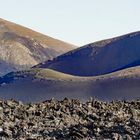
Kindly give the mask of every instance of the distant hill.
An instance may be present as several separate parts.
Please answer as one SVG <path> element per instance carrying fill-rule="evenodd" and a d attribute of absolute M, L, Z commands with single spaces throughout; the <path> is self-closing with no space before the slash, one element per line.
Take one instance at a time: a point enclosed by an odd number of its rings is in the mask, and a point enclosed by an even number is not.
<path fill-rule="evenodd" d="M 101 75 L 109 73 L 126 68 L 127 68 L 140 65 L 140 32 L 135 32 L 133 33 L 132 33 L 117 37 L 89 44 L 82 47 L 61 55 L 57 57 L 51 61 L 47 61 L 36 66 L 37 67 L 43 68 L 47 68 L 55 70 L 69 74 L 80 76 L 94 76 Z"/>
<path fill-rule="evenodd" d="M 39 33 L 32 30 L 16 24 L 2 19 L 0 19 L 0 75 L 2 75 L 12 71 L 25 69 L 33 66 L 39 63 L 53 58 L 59 55 L 69 51 L 73 49 L 74 45 L 69 44 L 64 42 L 45 35 Z"/>
<path fill-rule="evenodd" d="M 137 66 L 112 73 L 100 76 L 88 77 L 81 77 L 69 75 L 54 71 L 55 70 L 45 69 L 33 69 L 24 71 L 14 72 L 8 74 L 0 78 L 0 98 L 5 99 L 9 99 L 11 98 L 25 102 L 36 102 L 41 101 L 52 98 L 61 99 L 66 98 L 64 97 L 79 99 L 84 101 L 89 99 L 91 97 L 107 101 L 123 99 L 131 100 L 140 98 L 140 93 L 139 95 L 140 87 L 139 85 L 140 81 L 140 67 L 138 66 Z"/>
<path fill-rule="evenodd" d="M 0 98 L 7 99 L 11 98 L 25 102 L 36 102 L 41 101 L 52 98 L 61 99 L 65 98 L 65 97 L 78 99 L 83 100 L 87 100 L 91 97 L 107 101 L 117 100 L 122 99 L 131 100 L 140 98 L 140 60 L 140 32 L 135 32 L 122 36 L 93 43 L 71 51 L 52 59 L 39 64 L 32 68 L 9 73 L 4 76 L 0 77 Z M 18 55 L 18 52 L 14 53 Z M 20 55 L 23 53 L 19 53 Z"/>

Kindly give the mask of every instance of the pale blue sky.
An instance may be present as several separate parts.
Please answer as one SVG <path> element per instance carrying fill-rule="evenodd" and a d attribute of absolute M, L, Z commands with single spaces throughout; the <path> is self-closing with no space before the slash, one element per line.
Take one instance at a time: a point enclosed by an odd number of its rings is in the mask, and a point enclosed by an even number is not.
<path fill-rule="evenodd" d="M 80 46 L 88 43 L 107 38 L 131 32 L 140 30 L 140 0 L 0 0 L 0 17 L 28 27 L 45 34 Z"/>

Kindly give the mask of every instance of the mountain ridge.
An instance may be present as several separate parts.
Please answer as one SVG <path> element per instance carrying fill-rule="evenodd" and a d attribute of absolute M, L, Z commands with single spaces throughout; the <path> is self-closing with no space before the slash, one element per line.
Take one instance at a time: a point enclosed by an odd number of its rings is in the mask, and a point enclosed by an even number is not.
<path fill-rule="evenodd" d="M 17 70 L 27 69 L 41 62 L 51 59 L 72 49 L 73 49 L 74 46 L 54 38 L 44 35 L 32 30 L 14 23 L 1 19 L 0 20 L 0 54 L 1 52 L 0 61 L 0 75 L 3 75 L 9 72 Z"/>
<path fill-rule="evenodd" d="M 61 55 L 57 57 L 50 61 L 47 61 L 35 67 L 48 68 L 52 69 L 65 73 L 80 76 L 94 76 L 106 74 L 115 71 L 124 67 L 136 61 L 140 61 L 140 53 L 139 55 L 140 47 L 140 32 L 138 31 L 139 32 L 135 32 L 121 36 L 114 38 L 109 39 L 100 41 L 86 45 L 77 49 L 71 51 L 67 53 Z"/>
<path fill-rule="evenodd" d="M 7 20 L 5 20 L 1 18 L 0 19 L 0 23 L 4 24 L 6 27 L 8 24 L 8 30 L 11 30 L 11 32 L 18 32 L 16 33 L 23 35 L 21 36 L 26 36 L 28 37 L 29 35 L 41 42 L 48 45 L 49 46 L 53 45 L 49 43 L 52 43 L 50 42 L 55 40 L 54 39 L 57 41 L 60 41 L 60 44 L 57 45 L 60 45 L 60 46 L 56 46 L 61 48 L 61 43 L 63 43 L 67 45 L 67 48 L 63 48 L 66 49 L 70 50 L 74 47 L 76 47 L 75 45 L 68 43 L 65 42 L 58 39 L 53 38 L 53 37 L 48 36 L 33 30 L 27 27 L 25 27 L 21 25 L 11 22 Z M 26 33 L 27 31 L 28 33 L 28 34 Z M 44 39 L 39 39 L 42 38 Z M 55 46 L 51 46 L 54 47 L 55 47 Z M 10 27 L 9 25 L 10 23 Z M 69 47 L 71 48 L 68 48 Z"/>

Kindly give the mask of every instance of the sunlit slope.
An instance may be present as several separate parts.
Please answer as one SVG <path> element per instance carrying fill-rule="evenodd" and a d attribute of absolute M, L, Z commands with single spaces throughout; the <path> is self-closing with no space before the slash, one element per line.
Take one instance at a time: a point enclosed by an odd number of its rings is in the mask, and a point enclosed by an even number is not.
<path fill-rule="evenodd" d="M 36 32 L 34 31 L 19 25 L 0 19 L 0 67 L 0 75 L 2 75 L 12 71 L 26 69 L 31 67 L 41 62 L 43 62 L 53 58 L 59 55 L 72 49 L 73 47 L 74 46 L 64 42 Z"/>
<path fill-rule="evenodd" d="M 0 87 L 0 97 L 6 99 L 12 98 L 24 101 L 25 102 L 32 102 L 41 101 L 52 98 L 61 99 L 65 98 L 66 97 L 71 98 L 75 98 L 83 100 L 87 100 L 91 97 L 93 97 L 104 100 L 108 100 L 127 99 L 131 100 L 136 99 L 140 97 L 140 67 L 135 67 L 123 70 L 109 74 L 101 76 L 89 77 L 83 77 L 73 76 L 47 69 L 34 69 L 27 71 L 23 71 L 12 73 L 8 73 L 10 74 L 6 75 L 0 79 L 1 86 Z"/>

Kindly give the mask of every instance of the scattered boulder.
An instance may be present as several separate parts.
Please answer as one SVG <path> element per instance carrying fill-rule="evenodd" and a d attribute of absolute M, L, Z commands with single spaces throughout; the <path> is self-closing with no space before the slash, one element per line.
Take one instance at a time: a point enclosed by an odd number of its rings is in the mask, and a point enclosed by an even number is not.
<path fill-rule="evenodd" d="M 140 131 L 139 133 L 140 127 L 140 100 L 134 101 L 120 101 L 104 102 L 96 100 L 96 99 L 85 102 L 80 101 L 75 99 L 69 99 L 65 98 L 64 100 L 60 101 L 53 99 L 38 103 L 23 104 L 23 103 L 17 101 L 11 100 L 3 101 L 5 100 L 0 100 L 0 139 L 5 140 L 17 139 L 22 140 L 24 139 L 29 140 L 35 140 L 37 139 L 42 140 L 46 139 L 51 140 L 55 140 L 60 139 L 58 140 L 68 139 L 68 140 L 72 139 L 76 140 L 87 139 L 91 140 L 102 139 L 122 140 L 125 139 L 127 140 L 140 139 Z"/>

